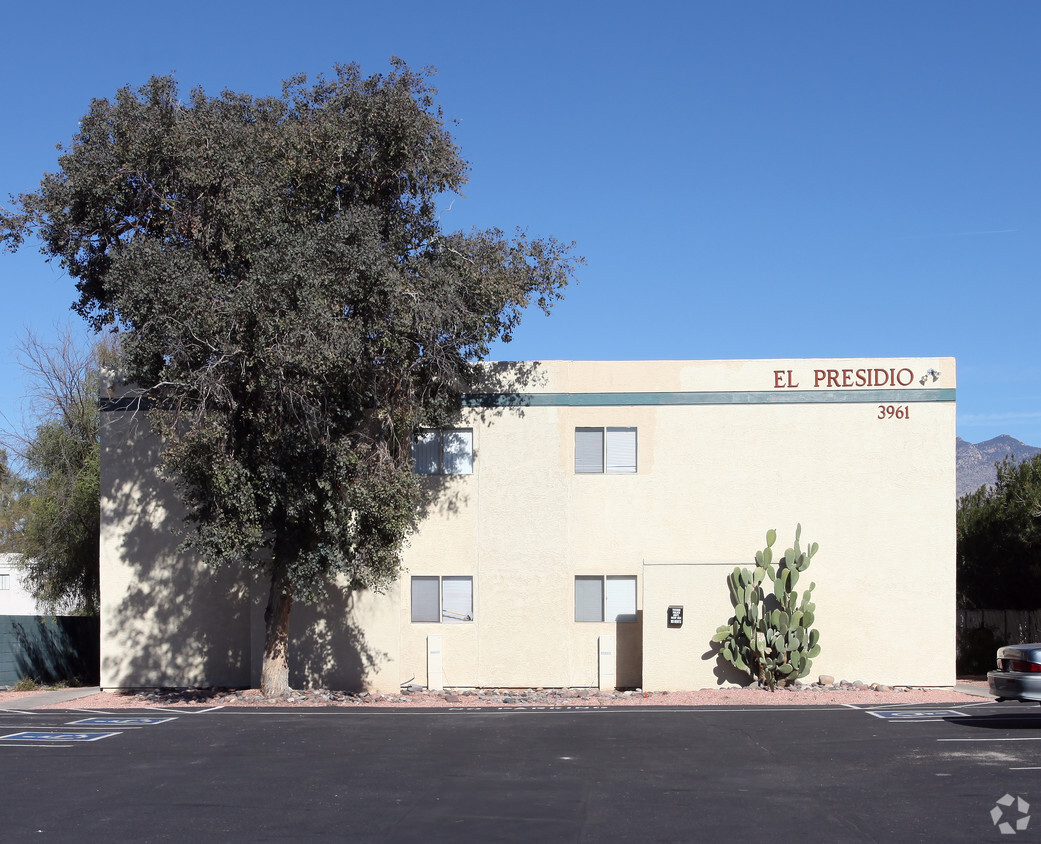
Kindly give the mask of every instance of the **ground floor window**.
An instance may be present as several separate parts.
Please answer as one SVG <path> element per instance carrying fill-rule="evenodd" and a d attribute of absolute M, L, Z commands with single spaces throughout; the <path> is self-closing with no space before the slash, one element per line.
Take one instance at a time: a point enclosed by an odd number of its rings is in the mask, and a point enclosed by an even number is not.
<path fill-rule="evenodd" d="M 473 578 L 469 576 L 412 576 L 411 581 L 411 622 L 458 623 L 473 621 Z"/>
<path fill-rule="evenodd" d="M 575 621 L 580 622 L 633 622 L 637 620 L 637 576 L 623 576 L 577 575 L 575 579 Z"/>

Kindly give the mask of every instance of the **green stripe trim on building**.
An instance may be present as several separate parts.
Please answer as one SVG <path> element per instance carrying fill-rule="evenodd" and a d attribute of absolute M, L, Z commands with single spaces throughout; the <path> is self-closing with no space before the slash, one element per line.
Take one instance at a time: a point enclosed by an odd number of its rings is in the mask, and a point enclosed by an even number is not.
<path fill-rule="evenodd" d="M 602 393 L 501 393 L 467 394 L 462 397 L 463 407 L 608 406 L 667 406 L 856 403 L 890 403 L 955 402 L 956 389 L 877 389 L 855 390 L 798 390 L 707 392 L 632 392 Z"/>

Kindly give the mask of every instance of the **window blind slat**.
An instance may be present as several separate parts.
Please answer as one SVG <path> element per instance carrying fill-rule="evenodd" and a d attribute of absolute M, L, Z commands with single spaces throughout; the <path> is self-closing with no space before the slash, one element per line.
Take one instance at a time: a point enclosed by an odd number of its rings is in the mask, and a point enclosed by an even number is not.
<path fill-rule="evenodd" d="M 637 469 L 637 428 L 606 428 L 606 473 L 635 473 Z"/>
<path fill-rule="evenodd" d="M 472 577 L 442 577 L 442 610 L 441 621 L 448 623 L 468 622 L 473 620 L 473 602 L 472 598 L 473 584 Z"/>
<path fill-rule="evenodd" d="M 579 622 L 598 622 L 603 620 L 603 578 L 599 576 L 575 576 L 575 620 Z"/>
<path fill-rule="evenodd" d="M 605 617 L 606 621 L 628 622 L 637 620 L 637 611 L 636 590 L 637 580 L 635 576 L 607 576 L 606 593 L 606 612 Z"/>
<path fill-rule="evenodd" d="M 472 448 L 473 432 L 468 429 L 446 429 L 443 433 L 443 470 L 445 474 L 472 474 L 473 468 Z"/>
<path fill-rule="evenodd" d="M 603 473 L 603 453 L 604 433 L 602 428 L 575 428 L 575 473 Z"/>
<path fill-rule="evenodd" d="M 427 474 L 440 474 L 440 433 L 436 430 L 423 430 L 417 436 L 413 444 L 414 469 L 416 473 Z"/>
<path fill-rule="evenodd" d="M 430 577 L 414 576 L 411 580 L 411 622 L 436 622 L 440 621 L 439 602 L 439 577 Z"/>

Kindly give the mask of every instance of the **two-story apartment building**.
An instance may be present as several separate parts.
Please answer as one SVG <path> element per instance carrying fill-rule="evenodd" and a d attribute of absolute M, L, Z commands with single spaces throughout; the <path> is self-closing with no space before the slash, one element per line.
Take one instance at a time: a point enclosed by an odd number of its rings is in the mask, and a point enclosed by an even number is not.
<path fill-rule="evenodd" d="M 812 670 L 865 681 L 943 686 L 954 682 L 955 532 L 955 363 L 951 358 L 736 361 L 549 362 L 519 366 L 512 384 L 499 364 L 496 387 L 467 396 L 461 419 L 453 428 L 419 432 L 414 457 L 431 500 L 404 553 L 404 572 L 386 594 L 354 593 L 315 608 L 294 607 L 291 683 L 384 691 L 411 682 L 432 687 L 587 687 L 700 688 L 739 679 L 717 656 L 710 637 L 733 614 L 725 577 L 736 566 L 750 566 L 768 528 L 777 528 L 780 551 L 793 541 L 796 523 L 821 548 L 810 569 L 822 650 Z M 176 497 L 155 472 L 155 447 L 143 419 L 114 403 L 103 416 L 102 491 L 102 686 L 256 685 L 259 679 L 265 588 L 231 571 L 212 571 L 178 550 Z"/>

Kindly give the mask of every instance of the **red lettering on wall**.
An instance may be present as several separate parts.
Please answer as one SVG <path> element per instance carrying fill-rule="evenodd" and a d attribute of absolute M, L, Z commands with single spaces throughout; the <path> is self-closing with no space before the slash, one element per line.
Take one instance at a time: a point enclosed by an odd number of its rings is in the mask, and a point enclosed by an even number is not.
<path fill-rule="evenodd" d="M 820 387 L 821 380 L 825 378 L 826 374 L 824 370 L 814 370 L 814 387 Z"/>
<path fill-rule="evenodd" d="M 896 383 L 902 386 L 908 386 L 914 381 L 914 373 L 909 368 L 903 368 L 896 373 Z M 903 380 L 903 377 L 906 372 L 907 381 Z"/>
<path fill-rule="evenodd" d="M 800 385 L 793 380 L 793 370 L 774 370 L 774 388 L 796 388 Z"/>

